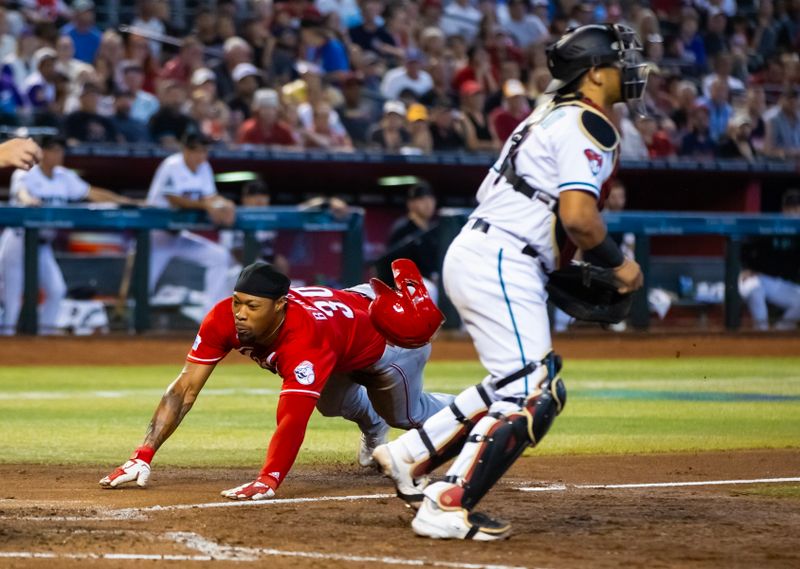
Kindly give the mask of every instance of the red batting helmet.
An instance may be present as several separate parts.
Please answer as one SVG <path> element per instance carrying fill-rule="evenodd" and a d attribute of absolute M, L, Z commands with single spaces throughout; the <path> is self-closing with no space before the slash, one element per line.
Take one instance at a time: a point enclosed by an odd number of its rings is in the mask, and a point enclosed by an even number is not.
<path fill-rule="evenodd" d="M 376 296 L 369 306 L 370 320 L 379 333 L 391 343 L 404 348 L 417 348 L 425 345 L 438 330 L 445 320 L 444 316 L 431 299 L 429 295 L 417 266 L 409 259 L 398 259 L 391 263 L 396 290 L 391 288 L 379 279 L 374 278 L 369 281 Z"/>

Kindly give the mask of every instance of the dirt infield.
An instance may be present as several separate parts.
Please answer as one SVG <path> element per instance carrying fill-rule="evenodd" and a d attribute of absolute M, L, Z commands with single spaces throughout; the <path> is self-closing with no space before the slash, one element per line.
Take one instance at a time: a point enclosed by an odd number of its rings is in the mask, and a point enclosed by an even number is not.
<path fill-rule="evenodd" d="M 298 467 L 280 490 L 281 501 L 242 506 L 222 501 L 217 492 L 251 478 L 251 471 L 155 468 L 150 489 L 102 490 L 94 482 L 106 472 L 100 469 L 0 465 L 0 567 L 40 567 L 50 559 L 54 566 L 126 566 L 144 558 L 167 560 L 174 566 L 204 566 L 212 558 L 215 564 L 299 568 L 322 567 L 372 568 L 409 565 L 472 568 L 489 566 L 542 568 L 605 567 L 799 567 L 800 559 L 800 486 L 796 483 L 730 484 L 734 480 L 796 477 L 800 472 L 800 450 L 600 457 L 523 457 L 485 500 L 481 508 L 512 521 L 515 533 L 509 542 L 439 542 L 415 537 L 410 530 L 410 512 L 390 492 L 385 479 L 356 467 Z M 595 484 L 716 482 L 727 484 L 646 488 L 586 488 L 579 485 Z M 181 505 L 219 503 L 222 507 L 185 507 Z M 534 486 L 541 491 L 525 492 L 520 488 Z M 324 497 L 352 497 L 337 502 Z"/>
<path fill-rule="evenodd" d="M 557 336 L 554 340 L 554 349 L 565 358 L 628 358 L 718 356 L 734 355 L 745 356 L 800 356 L 800 334 L 717 334 L 713 335 L 623 334 L 603 334 L 578 334 Z M 190 336 L 141 336 L 84 337 L 0 337 L 0 364 L 5 365 L 116 365 L 177 364 L 183 360 L 194 338 Z M 434 342 L 432 360 L 477 359 L 470 341 L 439 339 Z M 240 363 L 245 361 L 235 355 L 228 360 Z"/>

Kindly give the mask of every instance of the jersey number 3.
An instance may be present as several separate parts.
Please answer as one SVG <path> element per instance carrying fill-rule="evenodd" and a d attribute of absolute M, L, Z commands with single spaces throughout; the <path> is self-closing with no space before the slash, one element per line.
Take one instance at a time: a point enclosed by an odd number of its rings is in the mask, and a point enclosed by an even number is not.
<path fill-rule="evenodd" d="M 337 312 L 346 318 L 351 319 L 354 317 L 353 309 L 341 302 L 333 300 L 319 300 L 312 302 L 314 306 L 328 317 L 333 317 Z M 299 287 L 295 289 L 305 297 L 314 298 L 327 297 L 329 298 L 333 296 L 333 292 L 327 289 L 320 287 Z"/>

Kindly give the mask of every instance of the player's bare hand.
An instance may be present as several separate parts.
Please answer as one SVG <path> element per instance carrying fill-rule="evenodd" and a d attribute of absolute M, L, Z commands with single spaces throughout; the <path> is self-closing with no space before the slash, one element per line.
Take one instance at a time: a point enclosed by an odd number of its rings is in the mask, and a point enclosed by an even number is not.
<path fill-rule="evenodd" d="M 138 486 L 144 488 L 147 484 L 151 471 L 150 464 L 143 460 L 139 459 L 131 459 L 116 469 L 110 474 L 100 480 L 99 483 L 102 487 L 110 489 L 116 488 L 124 484 L 135 481 Z"/>
<path fill-rule="evenodd" d="M 235 500 L 260 500 L 269 499 L 275 496 L 275 490 L 268 484 L 258 479 L 254 481 L 228 490 L 221 491 L 221 496 Z"/>
<path fill-rule="evenodd" d="M 209 217 L 214 224 L 219 226 L 228 227 L 234 224 L 236 216 L 236 208 L 234 203 L 227 199 L 220 197 L 216 197 L 208 202 L 206 209 Z"/>
<path fill-rule="evenodd" d="M 42 156 L 41 148 L 31 138 L 16 138 L 8 141 L 0 145 L 0 167 L 11 167 L 28 170 L 40 161 Z"/>
<path fill-rule="evenodd" d="M 640 266 L 633 260 L 626 258 L 622 265 L 614 269 L 615 275 L 620 284 L 618 291 L 621 294 L 630 293 L 637 290 L 643 286 L 643 275 Z"/>

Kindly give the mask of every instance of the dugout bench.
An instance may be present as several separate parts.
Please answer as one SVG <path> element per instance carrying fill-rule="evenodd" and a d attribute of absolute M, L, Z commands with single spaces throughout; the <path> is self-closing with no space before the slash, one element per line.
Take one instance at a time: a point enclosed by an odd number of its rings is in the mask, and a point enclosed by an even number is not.
<path fill-rule="evenodd" d="M 650 319 L 647 297 L 647 292 L 652 283 L 650 245 L 651 237 L 668 236 L 715 235 L 724 237 L 726 243 L 724 255 L 724 281 L 725 285 L 724 312 L 725 327 L 729 330 L 738 330 L 741 320 L 741 300 L 738 290 L 738 278 L 741 268 L 741 243 L 744 236 L 800 235 L 800 219 L 773 214 L 733 214 L 710 212 L 675 213 L 667 212 L 662 213 L 625 211 L 603 213 L 610 233 L 633 233 L 636 237 L 635 256 L 644 274 L 644 287 L 635 294 L 631 315 L 631 323 L 638 330 L 648 330 Z M 447 246 L 459 232 L 471 213 L 471 209 L 446 208 L 439 211 L 440 221 L 437 229 L 440 233 L 440 267 Z M 460 324 L 457 312 L 447 298 L 440 283 L 440 305 L 448 320 L 447 326 L 457 328 Z"/>
<path fill-rule="evenodd" d="M 38 257 L 39 231 L 45 229 L 113 231 L 131 231 L 135 232 L 136 250 L 132 279 L 135 302 L 133 328 L 138 334 L 150 328 L 149 292 L 148 286 L 150 243 L 150 231 L 157 229 L 172 231 L 188 230 L 205 231 L 217 229 L 202 211 L 176 210 L 165 208 L 144 208 L 110 207 L 98 204 L 86 206 L 48 207 L 36 208 L 0 205 L 0 227 L 18 227 L 24 229 L 24 299 L 20 322 L 20 332 L 34 336 L 37 332 L 38 276 Z M 353 207 L 347 219 L 336 219 L 330 212 L 286 207 L 238 208 L 235 223 L 230 229 L 243 231 L 245 236 L 244 251 L 244 263 L 252 262 L 258 254 L 258 245 L 254 232 L 261 230 L 301 230 L 309 232 L 339 232 L 343 234 L 341 271 L 344 284 L 350 286 L 362 282 L 364 259 L 363 227 L 364 211 Z"/>

